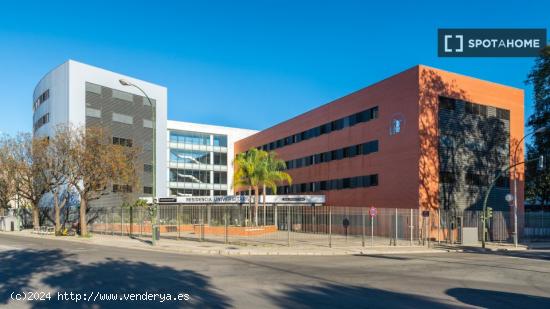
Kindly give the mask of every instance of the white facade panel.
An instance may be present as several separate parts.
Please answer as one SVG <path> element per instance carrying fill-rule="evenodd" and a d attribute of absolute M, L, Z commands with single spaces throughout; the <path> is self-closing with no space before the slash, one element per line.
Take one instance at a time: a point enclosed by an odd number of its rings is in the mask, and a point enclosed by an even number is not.
<path fill-rule="evenodd" d="M 34 89 L 33 102 L 45 91 L 49 90 L 49 98 L 42 103 L 33 113 L 33 122 L 49 112 L 49 122 L 36 130 L 35 135 L 54 135 L 56 126 L 60 124 L 77 126 L 84 126 L 86 122 L 86 116 L 101 117 L 101 111 L 86 106 L 86 83 L 90 83 L 89 90 L 101 94 L 101 86 L 111 88 L 114 92 L 113 97 L 125 100 L 131 100 L 129 93 L 141 96 L 143 95 L 137 88 L 120 85 L 119 79 L 124 79 L 142 88 L 148 96 L 156 101 L 156 174 L 157 196 L 162 197 L 170 195 L 169 187 L 185 188 L 189 186 L 181 183 L 169 183 L 169 171 L 171 167 L 201 170 L 205 168 L 211 171 L 210 176 L 212 180 L 215 171 L 227 171 L 227 184 L 190 184 L 194 188 L 209 188 L 215 190 L 228 190 L 233 193 L 231 183 L 233 175 L 234 142 L 258 132 L 252 130 L 167 120 L 167 89 L 161 86 L 71 60 L 69 60 L 51 71 L 43 77 Z M 209 145 L 191 145 L 169 142 L 169 134 L 170 130 L 193 132 L 215 135 L 227 135 L 227 147 L 214 145 L 211 135 Z M 198 150 L 211 152 L 211 158 L 212 164 L 193 164 L 189 163 L 179 164 L 169 163 L 170 157 L 170 148 L 188 150 Z M 213 165 L 213 152 L 227 153 L 227 166 L 221 165 Z M 152 122 L 148 120 L 143 120 L 143 127 L 150 127 Z M 131 120 L 114 115 L 114 117 L 127 123 Z"/>

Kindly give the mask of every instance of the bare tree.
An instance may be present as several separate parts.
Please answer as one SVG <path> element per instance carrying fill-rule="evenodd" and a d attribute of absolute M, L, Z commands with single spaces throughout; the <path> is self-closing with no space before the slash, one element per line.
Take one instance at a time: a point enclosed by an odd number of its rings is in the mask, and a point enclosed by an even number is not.
<path fill-rule="evenodd" d="M 131 187 L 137 183 L 136 168 L 137 149 L 112 144 L 111 138 L 104 129 L 98 128 L 81 128 L 76 130 L 72 130 L 74 139 L 69 152 L 69 163 L 67 179 L 79 194 L 80 198 L 80 232 L 81 236 L 86 236 L 88 232 L 87 225 L 87 215 L 89 202 L 100 198 L 103 192 L 114 182 L 126 184 Z"/>
<path fill-rule="evenodd" d="M 0 139 L 0 205 L 0 209 L 5 209 L 9 208 L 9 203 L 15 195 L 16 185 L 13 173 L 14 170 L 9 167 L 13 166 L 13 161 L 10 155 L 9 146 L 9 140 L 7 136 L 2 136 Z"/>
<path fill-rule="evenodd" d="M 7 166 L 14 178 L 16 185 L 17 194 L 30 203 L 32 209 L 33 227 L 37 229 L 40 225 L 39 214 L 39 204 L 42 197 L 50 191 L 51 186 L 48 180 L 44 163 L 44 154 L 47 148 L 48 142 L 47 138 L 34 138 L 28 133 L 20 133 L 14 138 L 10 138 L 7 145 L 11 164 Z"/>
<path fill-rule="evenodd" d="M 70 184 L 75 182 L 69 179 L 75 174 L 69 173 L 70 165 L 70 153 L 71 149 L 75 143 L 75 130 L 68 126 L 62 125 L 57 128 L 54 136 L 49 139 L 48 146 L 43 156 L 44 163 L 46 171 L 46 177 L 50 184 L 53 197 L 54 209 L 54 222 L 56 235 L 61 234 L 61 222 L 60 218 L 62 209 L 64 208 L 69 198 L 72 187 Z"/>

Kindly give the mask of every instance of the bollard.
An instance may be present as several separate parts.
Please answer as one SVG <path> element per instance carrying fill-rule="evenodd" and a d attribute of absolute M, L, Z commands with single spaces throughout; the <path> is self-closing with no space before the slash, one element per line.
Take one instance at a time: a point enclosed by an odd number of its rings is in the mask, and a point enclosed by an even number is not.
<path fill-rule="evenodd" d="M 413 209 L 410 209 L 410 246 L 414 245 L 413 244 L 413 232 L 414 228 L 413 213 Z"/>
<path fill-rule="evenodd" d="M 211 222 L 211 205 L 207 205 L 207 221 L 208 222 L 205 224 L 209 226 Z"/>
<path fill-rule="evenodd" d="M 398 211 L 396 207 L 395 212 L 395 235 L 394 246 L 397 246 L 398 232 Z"/>
<path fill-rule="evenodd" d="M 225 229 L 224 233 L 225 239 L 225 244 L 229 243 L 228 242 L 228 221 L 227 210 L 227 206 L 224 206 L 224 219 Z"/>
<path fill-rule="evenodd" d="M 290 241 L 291 225 L 291 221 L 290 206 L 287 206 L 287 241 L 289 248 L 290 246 Z"/>
<path fill-rule="evenodd" d="M 441 235 L 441 211 L 438 207 L 437 212 L 437 219 L 438 217 L 437 224 L 437 243 L 440 244 L 441 242 L 440 238 L 439 240 L 439 235 Z"/>
<path fill-rule="evenodd" d="M 329 208 L 329 247 L 332 247 L 332 213 L 330 205 Z"/>
<path fill-rule="evenodd" d="M 176 208 L 176 217 L 177 229 L 178 233 L 177 236 L 177 240 L 181 239 L 180 238 L 180 226 L 181 228 L 180 221 L 180 205 L 177 205 Z"/>
<path fill-rule="evenodd" d="M 365 247 L 365 217 L 364 208 L 361 208 L 362 218 L 362 247 Z"/>
<path fill-rule="evenodd" d="M 123 212 L 124 208 L 122 206 L 121 209 L 121 221 L 120 225 L 121 229 L 120 227 L 121 231 L 121 236 L 123 236 Z"/>

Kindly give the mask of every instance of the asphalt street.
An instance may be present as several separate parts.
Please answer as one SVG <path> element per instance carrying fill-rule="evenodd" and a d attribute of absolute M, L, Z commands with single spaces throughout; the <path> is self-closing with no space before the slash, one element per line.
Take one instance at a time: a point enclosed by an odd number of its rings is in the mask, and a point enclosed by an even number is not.
<path fill-rule="evenodd" d="M 297 308 L 433 308 L 446 307 L 525 308 L 550 308 L 550 251 L 531 251 L 500 253 L 446 253 L 366 256 L 209 256 L 176 254 L 91 245 L 53 240 L 29 238 L 0 234 L 0 305 L 12 308 L 130 308 L 185 307 L 216 308 L 234 307 L 241 308 L 270 308 L 274 307 Z M 117 300 L 98 300 L 114 294 L 118 296 Z M 188 299 L 169 300 L 167 294 L 172 298 L 188 295 Z M 37 300 L 15 300 L 17 295 Z M 83 298 L 76 301 L 76 294 Z"/>

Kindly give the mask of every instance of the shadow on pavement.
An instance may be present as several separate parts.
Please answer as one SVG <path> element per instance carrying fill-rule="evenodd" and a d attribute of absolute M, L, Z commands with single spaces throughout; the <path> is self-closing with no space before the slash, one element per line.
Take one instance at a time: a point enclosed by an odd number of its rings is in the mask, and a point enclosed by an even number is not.
<path fill-rule="evenodd" d="M 445 303 L 445 300 L 441 300 L 425 296 L 393 292 L 374 288 L 345 285 L 335 284 L 326 284 L 319 286 L 293 285 L 288 287 L 286 290 L 278 294 L 271 294 L 267 296 L 275 305 L 285 308 L 456 308 L 457 306 Z"/>
<path fill-rule="evenodd" d="M 184 300 L 176 300 L 160 302 L 158 297 L 156 301 L 149 300 L 103 301 L 98 297 L 95 302 L 83 302 L 76 304 L 71 301 L 57 301 L 47 304 L 38 304 L 34 308 L 50 307 L 55 303 L 55 308 L 84 307 L 92 307 L 98 305 L 102 308 L 139 307 L 155 308 L 160 307 L 173 307 L 177 308 L 190 306 L 214 308 L 222 308 L 230 306 L 230 299 L 215 290 L 208 277 L 189 270 L 178 270 L 170 267 L 160 266 L 145 262 L 135 262 L 122 259 L 108 259 L 104 261 L 84 265 L 80 264 L 73 266 L 70 270 L 46 277 L 42 281 L 46 284 L 61 292 L 70 292 L 89 295 L 93 293 L 118 294 L 119 298 L 124 293 L 138 294 L 142 295 L 159 293 L 164 294 L 170 293 L 173 299 L 179 294 L 189 294 L 190 298 L 188 302 Z"/>
<path fill-rule="evenodd" d="M 550 302 L 550 298 L 544 297 L 497 291 L 485 290 L 466 288 L 455 288 L 445 291 L 448 295 L 453 297 L 462 303 L 485 308 L 548 308 Z"/>
<path fill-rule="evenodd" d="M 54 272 L 59 269 L 63 261 L 71 256 L 71 254 L 67 254 L 57 249 L 53 250 L 9 250 L 0 252 L 0 304 L 5 304 L 9 302 L 11 292 L 18 293 L 26 292 L 33 290 L 30 286 L 30 281 L 35 274 L 50 271 Z M 68 260 L 66 263 L 70 263 Z"/>
<path fill-rule="evenodd" d="M 9 303 L 11 292 L 20 293 L 34 291 L 44 291 L 45 287 L 56 292 L 51 294 L 50 300 L 28 302 L 24 304 L 36 308 L 99 308 L 144 307 L 148 308 L 169 307 L 175 308 L 192 306 L 197 307 L 222 308 L 230 306 L 230 299 L 216 290 L 210 282 L 210 278 L 196 272 L 188 270 L 180 270 L 164 266 L 160 266 L 146 262 L 136 262 L 123 259 L 108 259 L 86 264 L 77 261 L 71 258 L 74 254 L 67 254 L 60 250 L 26 250 L 18 250 L 0 251 L 0 305 Z M 179 293 L 189 294 L 191 300 L 166 301 L 160 303 L 158 295 L 156 301 L 129 300 L 125 301 L 101 301 L 99 297 L 94 301 L 59 300 L 57 292 L 77 293 L 81 295 L 87 295 L 101 293 L 112 295 L 116 294 L 120 297 L 124 293 L 129 293 L 145 295 L 157 293 L 165 295 L 170 292 L 172 298 L 177 297 Z M 43 284 L 48 286 L 34 286 Z"/>

